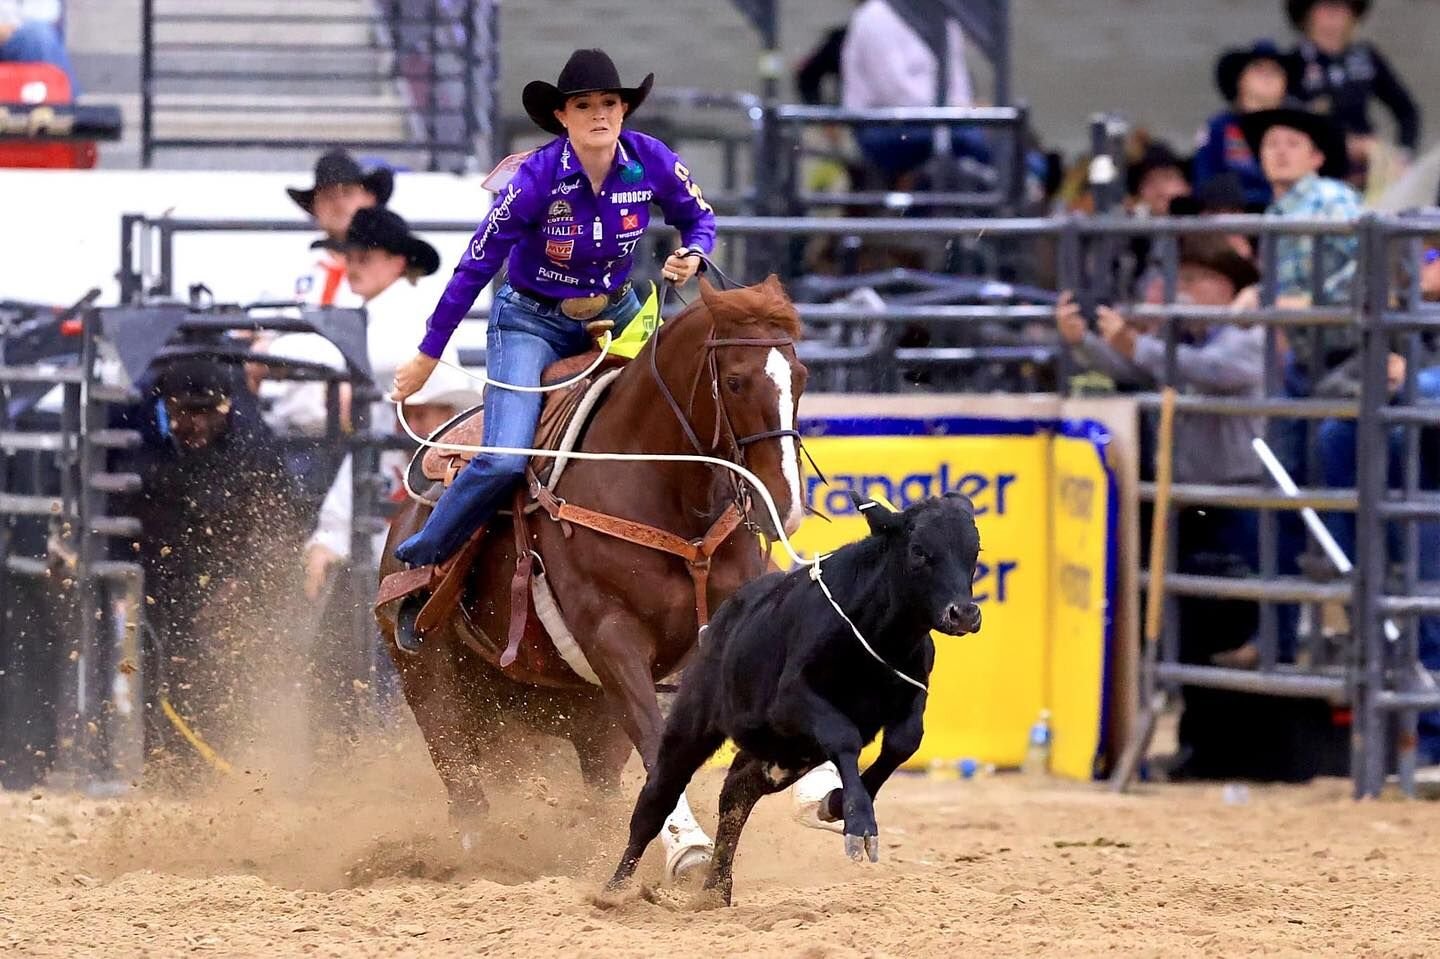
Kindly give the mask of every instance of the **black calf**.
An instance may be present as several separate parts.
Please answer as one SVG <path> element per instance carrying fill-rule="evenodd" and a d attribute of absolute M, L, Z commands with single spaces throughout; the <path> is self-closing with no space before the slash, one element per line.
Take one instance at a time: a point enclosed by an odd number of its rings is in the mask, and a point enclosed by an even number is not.
<path fill-rule="evenodd" d="M 733 859 L 741 830 L 758 799 L 783 789 L 825 760 L 835 763 L 844 787 L 828 796 L 828 819 L 843 819 L 847 854 L 878 860 L 878 833 L 872 800 L 886 780 L 921 745 L 927 681 L 935 659 L 931 630 L 957 635 L 978 631 L 981 619 L 971 593 L 979 543 L 970 500 L 953 492 L 895 513 L 874 502 L 853 497 L 869 523 L 871 535 L 824 558 L 819 567 L 770 574 L 743 587 L 719 609 L 702 638 L 700 658 L 689 669 L 667 721 L 658 756 L 631 817 L 629 841 L 609 888 L 625 884 L 695 772 L 728 737 L 740 748 L 721 790 L 715 853 L 706 886 L 730 903 Z M 858 767 L 859 753 L 883 729 L 882 752 L 862 776 Z"/>

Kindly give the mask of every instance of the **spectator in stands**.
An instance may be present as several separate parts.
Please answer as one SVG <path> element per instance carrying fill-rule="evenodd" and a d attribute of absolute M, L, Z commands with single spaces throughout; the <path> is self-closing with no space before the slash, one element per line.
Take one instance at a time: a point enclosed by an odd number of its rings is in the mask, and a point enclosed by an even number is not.
<path fill-rule="evenodd" d="M 1271 188 L 1238 123 L 1238 117 L 1248 113 L 1277 108 L 1285 104 L 1288 76 L 1285 57 L 1271 40 L 1256 40 L 1249 48 L 1230 50 L 1216 64 L 1216 83 L 1228 108 L 1212 117 L 1203 132 L 1193 162 L 1194 181 L 1197 188 L 1226 173 L 1239 177 L 1244 193 L 1246 206 L 1256 211 L 1263 210 L 1272 200 Z"/>
<path fill-rule="evenodd" d="M 1144 149 L 1141 157 L 1127 169 L 1127 191 L 1130 197 L 1132 211 L 1138 215 L 1163 215 L 1167 213 L 1173 200 L 1189 195 L 1191 191 L 1186 163 L 1164 141 L 1151 141 Z"/>
<path fill-rule="evenodd" d="M 1232 323 L 1215 326 L 1196 323 L 1182 327 L 1175 352 L 1175 386 L 1184 393 L 1254 398 L 1264 394 L 1264 329 Z M 1162 334 L 1140 331 L 1115 309 L 1099 306 L 1095 331 L 1088 330 L 1073 297 L 1067 292 L 1060 297 L 1056 317 L 1062 340 L 1070 346 L 1074 360 L 1084 367 L 1104 370 L 1121 383 L 1152 390 L 1167 380 L 1167 347 Z M 1173 473 L 1176 483 L 1239 485 L 1260 482 L 1262 469 L 1250 441 L 1264 426 L 1259 418 L 1181 412 L 1175 418 Z M 1258 520 L 1254 511 L 1209 506 L 1181 508 L 1177 520 L 1178 571 L 1182 574 L 1243 577 L 1258 571 Z M 1176 303 L 1213 307 L 1231 306 L 1239 292 L 1258 281 L 1258 269 L 1220 236 L 1198 235 L 1182 240 Z M 1183 663 L 1212 665 L 1248 647 L 1259 622 L 1256 606 L 1251 602 L 1183 597 L 1180 612 L 1180 658 Z M 1179 734 L 1180 754 L 1171 776 L 1205 776 L 1234 744 L 1224 735 L 1231 694 L 1187 687 Z"/>
<path fill-rule="evenodd" d="M 1343 182 L 1349 163 L 1337 128 L 1326 118 L 1306 110 L 1288 107 L 1248 114 L 1240 120 L 1247 139 L 1258 156 L 1275 198 L 1266 211 L 1269 215 L 1306 219 L 1354 219 L 1361 211 L 1360 194 Z M 1313 273 L 1313 237 L 1288 237 L 1277 240 L 1277 294 L 1291 306 L 1311 305 L 1316 288 Z M 1356 263 L 1357 247 L 1354 238 L 1322 238 L 1321 242 L 1320 304 L 1344 303 L 1349 299 Z"/>
<path fill-rule="evenodd" d="M 973 105 L 972 87 L 965 60 L 964 41 L 959 22 L 949 18 L 945 24 L 946 62 L 942 100 L 940 63 L 933 48 L 923 35 L 924 24 L 910 22 L 905 14 L 885 0 L 863 0 L 852 15 L 841 48 L 842 105 L 848 109 L 949 106 L 968 107 Z M 934 127 L 925 124 L 887 123 L 856 127 L 855 136 L 863 154 L 893 182 L 924 164 L 934 153 Z M 989 145 L 979 130 L 952 129 L 951 142 L 957 154 L 986 162 L 990 155 Z"/>
<path fill-rule="evenodd" d="M 1362 209 L 1359 195 L 1342 180 L 1349 165 L 1343 140 L 1334 124 L 1327 118 L 1300 108 L 1286 107 L 1243 115 L 1240 124 L 1273 190 L 1274 199 L 1267 209 L 1269 215 L 1302 219 L 1355 219 Z M 1283 236 L 1275 238 L 1277 307 L 1290 308 L 1339 305 L 1349 302 L 1357 264 L 1358 242 L 1354 236 Z M 1325 326 L 1294 339 L 1279 335 L 1283 358 L 1283 393 L 1288 398 L 1305 398 L 1355 351 L 1355 331 L 1348 326 Z M 1292 475 L 1304 480 L 1309 474 L 1309 423 L 1302 420 L 1277 420 L 1270 427 L 1277 458 Z M 1299 559 L 1306 546 L 1306 533 L 1297 514 L 1284 511 L 1277 519 L 1277 572 L 1288 576 L 1300 573 Z M 1291 603 L 1278 606 L 1280 656 L 1292 660 L 1297 648 L 1298 608 Z M 1259 286 L 1247 289 L 1237 301 L 1239 309 L 1259 307 Z"/>
<path fill-rule="evenodd" d="M 53 21 L 36 14 L 42 12 L 31 9 L 38 6 L 51 7 L 53 4 L 36 4 L 31 0 L 0 0 L 0 62 L 35 63 L 48 63 L 62 70 L 69 79 L 72 97 L 78 95 L 80 90 L 63 40 Z"/>
<path fill-rule="evenodd" d="M 1374 45 L 1353 38 L 1360 18 L 1369 10 L 1369 0 L 1287 0 L 1286 7 L 1290 20 L 1303 36 L 1291 57 L 1291 91 L 1313 110 L 1332 117 L 1344 136 L 1348 156 L 1353 166 L 1362 170 L 1371 159 L 1377 142 L 1369 108 L 1371 100 L 1378 98 L 1392 113 L 1398 128 L 1398 143 L 1408 156 L 1415 150 L 1420 138 L 1420 113 L 1409 91 Z"/>
<path fill-rule="evenodd" d="M 1171 216 L 1231 215 L 1247 213 L 1247 199 L 1240 177 L 1232 172 L 1224 172 L 1196 186 L 1190 195 L 1179 197 L 1171 201 L 1169 212 Z M 1236 252 L 1247 259 L 1254 261 L 1256 252 L 1251 237 L 1244 234 L 1227 234 L 1225 238 Z"/>
<path fill-rule="evenodd" d="M 235 402 L 245 388 L 239 367 L 208 358 L 192 357 L 170 361 L 157 373 L 151 393 L 160 414 L 161 431 L 137 453 L 140 490 L 122 499 L 122 514 L 138 517 L 145 532 L 137 545 L 148 597 L 147 615 L 156 639 L 146 671 L 148 714 L 156 723 L 151 744 L 171 753 L 182 767 L 195 755 L 161 713 L 156 700 L 163 694 L 182 718 L 212 740 L 228 726 L 236 701 L 228 692 L 239 673 L 237 666 L 264 621 L 264 605 L 273 601 L 293 575 L 301 532 L 295 521 L 293 487 L 267 432 L 235 422 Z"/>
<path fill-rule="evenodd" d="M 304 189 L 286 188 L 289 196 L 325 234 L 325 238 L 334 243 L 343 242 L 352 218 L 359 209 L 386 206 L 393 192 L 393 171 L 383 167 L 366 171 L 343 149 L 337 148 L 324 153 L 316 163 L 313 186 Z M 321 306 L 357 307 L 362 299 L 346 286 L 346 262 L 326 246 L 321 245 L 322 254 L 307 273 L 297 279 L 295 289 L 296 301 Z"/>

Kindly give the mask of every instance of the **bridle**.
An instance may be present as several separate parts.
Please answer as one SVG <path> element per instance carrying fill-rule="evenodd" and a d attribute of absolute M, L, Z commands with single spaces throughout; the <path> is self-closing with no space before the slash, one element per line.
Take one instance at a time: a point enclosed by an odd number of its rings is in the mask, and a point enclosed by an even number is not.
<path fill-rule="evenodd" d="M 664 329 L 663 322 L 655 332 L 649 345 L 649 369 L 659 391 L 678 422 L 684 435 L 697 454 L 705 455 L 718 453 L 723 438 L 728 445 L 727 459 L 748 469 L 746 450 L 750 445 L 767 440 L 794 439 L 798 450 L 804 450 L 803 438 L 797 429 L 776 428 L 738 437 L 728 408 L 721 398 L 716 354 L 718 350 L 728 348 L 794 349 L 794 340 L 789 336 L 715 338 L 713 324 L 703 343 L 704 358 L 691 385 L 689 408 L 693 415 L 694 399 L 702 377 L 708 372 L 711 397 L 716 409 L 714 429 L 709 449 L 703 445 L 692 424 L 691 419 L 678 401 L 658 366 L 659 339 Z M 748 531 L 758 534 L 762 531 L 751 517 L 751 494 L 748 486 L 740 482 L 733 471 L 724 470 L 731 489 L 732 502 L 745 518 L 743 524 Z M 733 284 L 708 257 L 701 257 L 717 275 Z M 670 290 L 668 285 L 659 304 L 662 311 Z"/>

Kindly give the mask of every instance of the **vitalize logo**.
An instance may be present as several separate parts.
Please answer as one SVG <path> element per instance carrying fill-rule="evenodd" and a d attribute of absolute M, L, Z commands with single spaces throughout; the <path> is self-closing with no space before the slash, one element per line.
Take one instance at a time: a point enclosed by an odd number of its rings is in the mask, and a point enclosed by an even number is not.
<path fill-rule="evenodd" d="M 512 184 L 506 186 L 506 195 L 491 210 L 484 230 L 472 240 L 471 249 L 472 258 L 476 260 L 483 259 L 485 245 L 491 235 L 498 229 L 500 224 L 510 219 L 510 205 L 522 190 Z"/>

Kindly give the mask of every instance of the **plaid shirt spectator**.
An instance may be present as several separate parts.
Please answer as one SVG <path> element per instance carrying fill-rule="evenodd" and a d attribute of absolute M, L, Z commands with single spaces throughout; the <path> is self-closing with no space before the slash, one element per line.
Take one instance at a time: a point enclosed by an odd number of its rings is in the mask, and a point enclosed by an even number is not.
<path fill-rule="evenodd" d="M 1268 207 L 1267 214 L 1289 218 L 1355 220 L 1361 213 L 1361 199 L 1354 189 L 1340 181 L 1311 174 L 1301 180 Z M 1319 237 L 1322 300 L 1315 305 L 1344 303 L 1350 299 L 1359 244 L 1355 237 Z M 1313 275 L 1315 236 L 1281 236 L 1276 238 L 1277 279 L 1277 296 L 1310 296 L 1315 292 Z"/>

